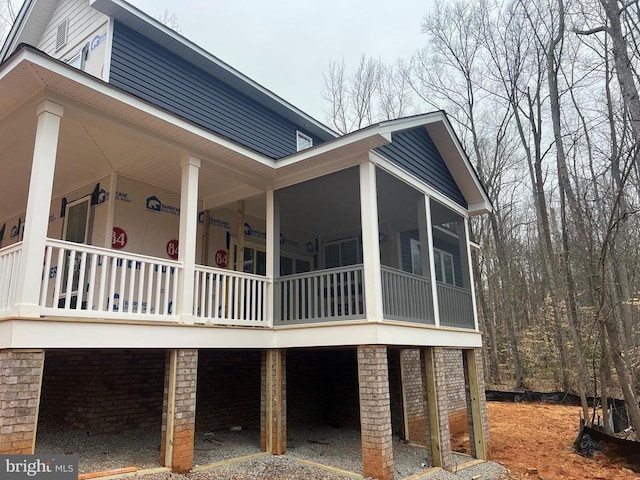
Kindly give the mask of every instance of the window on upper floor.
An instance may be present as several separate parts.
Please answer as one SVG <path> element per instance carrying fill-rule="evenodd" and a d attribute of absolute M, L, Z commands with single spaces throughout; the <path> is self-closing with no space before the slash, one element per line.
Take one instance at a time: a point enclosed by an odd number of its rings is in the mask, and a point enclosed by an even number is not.
<path fill-rule="evenodd" d="M 418 275 L 422 275 L 422 261 L 421 257 L 420 240 L 413 238 L 411 238 L 410 241 L 411 265 L 412 269 L 412 273 Z"/>
<path fill-rule="evenodd" d="M 324 246 L 324 262 L 325 268 L 330 268 L 339 267 L 358 264 L 359 260 L 359 245 L 358 238 L 354 237 L 326 243 Z"/>
<path fill-rule="evenodd" d="M 313 139 L 307 135 L 299 131 L 296 131 L 297 145 L 297 151 L 301 151 L 312 147 L 313 145 Z"/>
<path fill-rule="evenodd" d="M 89 44 L 87 43 L 78 50 L 71 54 L 71 56 L 63 60 L 64 62 L 73 67 L 83 71 L 85 70 L 85 65 L 89 49 Z"/>
<path fill-rule="evenodd" d="M 434 248 L 434 260 L 436 276 L 436 280 L 451 285 L 455 285 L 455 275 L 453 254 Z"/>

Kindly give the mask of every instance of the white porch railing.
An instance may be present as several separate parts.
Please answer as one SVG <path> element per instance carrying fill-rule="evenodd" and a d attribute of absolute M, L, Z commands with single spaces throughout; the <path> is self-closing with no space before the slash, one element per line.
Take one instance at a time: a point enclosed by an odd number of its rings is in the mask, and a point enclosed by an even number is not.
<path fill-rule="evenodd" d="M 5 248 L 0 250 L 0 311 L 7 311 L 12 309 L 15 303 L 16 287 L 18 283 L 18 277 L 21 265 L 22 249 L 22 242 Z"/>
<path fill-rule="evenodd" d="M 263 276 L 244 273 L 197 265 L 194 291 L 194 312 L 197 323 L 214 324 L 237 325 L 266 326 L 266 296 L 268 279 Z"/>
<path fill-rule="evenodd" d="M 437 285 L 439 314 L 440 316 L 440 325 L 445 326 L 468 328 L 475 328 L 472 299 L 470 291 L 462 288 L 449 285 L 438 282 Z"/>
<path fill-rule="evenodd" d="M 427 278 L 388 267 L 381 266 L 384 315 L 386 319 L 409 321 L 430 324 L 434 324 L 433 301 L 430 282 Z"/>
<path fill-rule="evenodd" d="M 43 314 L 125 319 L 132 318 L 151 320 L 176 320 L 175 307 L 177 300 L 178 273 L 181 268 L 180 263 L 162 259 L 59 240 L 47 239 L 41 288 L 40 303 Z"/>
<path fill-rule="evenodd" d="M 363 266 L 358 264 L 352 266 L 329 269 L 284 276 L 276 279 L 274 283 L 275 299 L 275 323 L 280 324 L 310 323 L 324 321 L 335 321 L 365 318 Z"/>

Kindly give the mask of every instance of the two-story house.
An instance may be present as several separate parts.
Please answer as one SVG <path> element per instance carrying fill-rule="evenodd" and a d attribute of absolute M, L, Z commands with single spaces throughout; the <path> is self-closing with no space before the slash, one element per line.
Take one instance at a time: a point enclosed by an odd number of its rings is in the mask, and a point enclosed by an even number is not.
<path fill-rule="evenodd" d="M 95 434 L 148 427 L 163 433 L 160 464 L 181 473 L 192 469 L 195 430 L 255 424 L 262 451 L 285 454 L 288 426 L 298 421 L 353 424 L 361 431 L 364 476 L 393 479 L 393 434 L 428 446 L 430 464 L 451 468 L 451 384 L 462 385 L 464 424 L 468 418 L 472 455 L 487 458 L 488 440 L 478 325 L 470 263 L 469 217 L 488 212 L 492 206 L 445 113 L 439 111 L 381 123 L 341 136 L 123 0 L 26 0 L 0 55 L 0 454 L 36 452 L 38 420 L 48 419 Z"/>

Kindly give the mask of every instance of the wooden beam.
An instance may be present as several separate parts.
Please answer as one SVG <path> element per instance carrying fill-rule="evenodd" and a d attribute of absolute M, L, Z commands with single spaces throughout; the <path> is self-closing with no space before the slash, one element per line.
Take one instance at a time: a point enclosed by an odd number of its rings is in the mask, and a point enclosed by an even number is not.
<path fill-rule="evenodd" d="M 274 359 L 276 363 L 275 368 L 275 383 L 274 387 L 275 391 L 275 413 L 276 431 L 275 454 L 282 455 L 286 452 L 286 434 L 284 428 L 285 417 L 284 406 L 284 396 L 283 359 L 283 350 L 276 350 Z"/>
<path fill-rule="evenodd" d="M 167 402 L 166 423 L 165 446 L 165 467 L 172 468 L 173 452 L 173 444 L 175 424 L 175 400 L 176 390 L 177 368 L 177 350 L 174 349 L 169 351 L 169 362 Z"/>
<path fill-rule="evenodd" d="M 424 348 L 424 355 L 426 384 L 427 402 L 429 418 L 429 431 L 431 439 L 432 459 L 433 465 L 437 467 L 444 467 L 443 462 L 444 464 L 441 445 L 440 424 L 436 387 L 437 388 L 436 378 L 435 357 L 435 352 L 433 347 Z"/>
<path fill-rule="evenodd" d="M 485 442 L 482 418 L 480 391 L 479 385 L 477 359 L 474 349 L 465 349 L 464 351 L 466 368 L 468 373 L 469 383 L 469 388 L 471 411 L 476 458 L 480 460 L 488 460 L 488 455 L 487 446 Z"/>

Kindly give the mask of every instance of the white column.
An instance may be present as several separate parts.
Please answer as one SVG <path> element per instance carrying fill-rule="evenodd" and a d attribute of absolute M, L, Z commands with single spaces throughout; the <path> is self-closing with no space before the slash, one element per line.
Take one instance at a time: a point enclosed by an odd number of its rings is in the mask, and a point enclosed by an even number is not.
<path fill-rule="evenodd" d="M 360 164 L 359 168 L 360 176 L 360 200 L 362 231 L 365 303 L 367 320 L 383 320 L 383 314 L 381 268 L 379 242 L 378 213 L 377 202 L 376 175 L 375 165 L 368 161 Z"/>
<path fill-rule="evenodd" d="M 470 246 L 470 237 L 469 220 L 466 218 L 464 218 L 462 223 L 464 224 L 465 244 L 465 249 L 467 262 L 466 266 L 468 274 L 469 284 L 471 295 L 475 330 L 479 332 L 479 325 L 474 283 L 472 263 L 471 253 Z"/>
<path fill-rule="evenodd" d="M 436 276 L 435 267 L 434 250 L 433 233 L 430 202 L 430 198 L 425 195 L 424 200 L 425 204 L 426 222 L 428 242 L 428 248 L 430 272 L 432 291 L 435 326 L 439 328 L 440 324 L 439 305 L 438 298 Z"/>
<path fill-rule="evenodd" d="M 275 280 L 280 276 L 280 226 L 279 207 L 274 190 L 269 190 L 266 194 L 266 268 L 267 286 L 265 294 L 266 298 L 266 321 L 268 326 L 273 326 L 276 310 L 276 300 L 275 296 L 276 292 L 274 285 Z"/>
<path fill-rule="evenodd" d="M 196 255 L 198 208 L 198 176 L 201 163 L 199 159 L 189 156 L 184 156 L 181 161 L 182 170 L 181 187 L 180 219 L 179 242 L 178 259 L 182 264 L 178 287 L 179 297 L 177 313 L 183 323 L 194 323 L 195 319 L 193 308 L 194 282 Z"/>
<path fill-rule="evenodd" d="M 39 299 L 48 225 L 57 151 L 60 123 L 64 109 L 61 105 L 45 100 L 37 108 L 37 123 L 25 222 L 24 237 L 22 251 L 22 266 L 18 279 L 16 302 L 19 316 L 28 317 L 40 317 Z"/>

